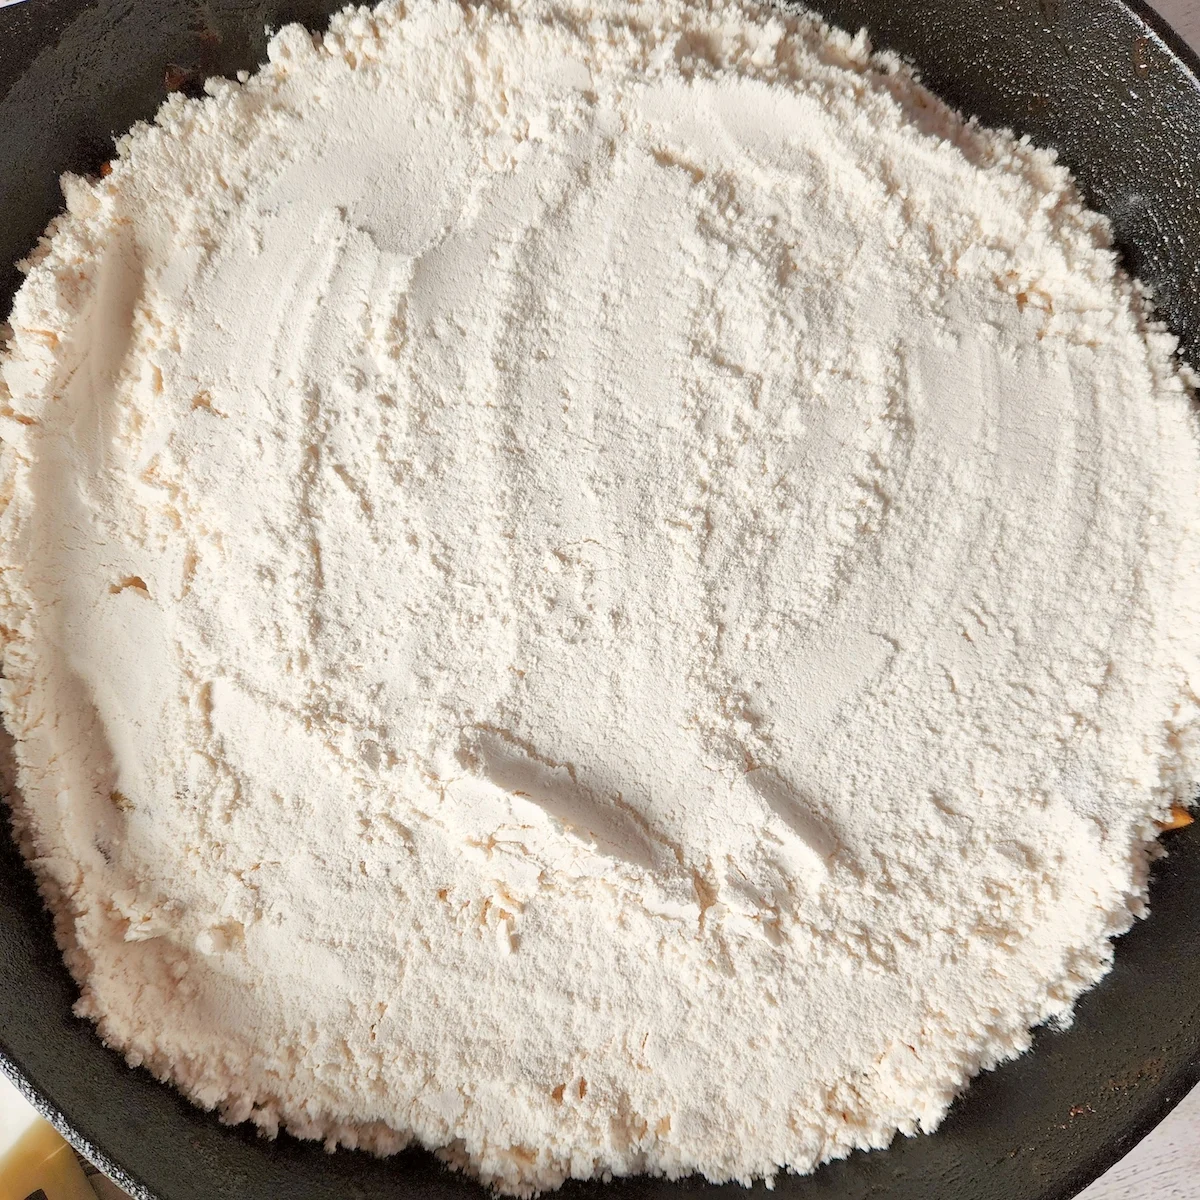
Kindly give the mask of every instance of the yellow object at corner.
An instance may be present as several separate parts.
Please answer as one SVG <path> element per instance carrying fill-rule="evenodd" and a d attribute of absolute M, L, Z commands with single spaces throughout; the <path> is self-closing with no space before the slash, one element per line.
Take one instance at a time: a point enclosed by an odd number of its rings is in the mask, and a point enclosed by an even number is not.
<path fill-rule="evenodd" d="M 31 1197 L 43 1200 L 96 1200 L 96 1196 L 71 1148 L 48 1122 L 39 1120 L 29 1128 L 0 1160 L 0 1200 L 27 1200 Z"/>

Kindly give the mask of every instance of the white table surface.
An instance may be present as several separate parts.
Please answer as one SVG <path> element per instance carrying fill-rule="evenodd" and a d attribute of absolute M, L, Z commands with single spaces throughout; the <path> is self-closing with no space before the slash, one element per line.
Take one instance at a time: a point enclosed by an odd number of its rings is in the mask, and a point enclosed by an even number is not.
<path fill-rule="evenodd" d="M 1200 1090 L 1199 1086 L 1147 1137 L 1124 1158 L 1080 1194 L 1077 1200 L 1200 1200 Z M 1200 0 L 1150 0 L 1153 6 L 1199 50 L 1200 46 Z M 13 1089 L 5 1088 L 0 1097 L 0 1129 L 17 1119 L 17 1110 L 25 1108 Z"/>

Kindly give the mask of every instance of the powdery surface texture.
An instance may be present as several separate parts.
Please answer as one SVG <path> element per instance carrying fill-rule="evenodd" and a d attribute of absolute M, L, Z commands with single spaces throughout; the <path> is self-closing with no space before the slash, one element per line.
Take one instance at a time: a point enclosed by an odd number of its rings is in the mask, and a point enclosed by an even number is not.
<path fill-rule="evenodd" d="M 342 13 L 324 36 L 282 29 L 261 72 L 168 104 L 124 139 L 106 179 L 64 179 L 68 207 L 29 261 L 3 366 L 3 703 L 21 758 L 17 827 L 50 899 L 85 1013 L 109 1043 L 229 1119 L 388 1153 L 415 1139 L 504 1189 L 524 1193 L 577 1177 L 647 1171 L 749 1181 L 934 1128 L 970 1076 L 1019 1052 L 1109 968 L 1112 938 L 1143 912 L 1155 824 L 1196 780 L 1200 458 L 1186 384 L 1095 216 L 1050 153 L 961 121 L 891 59 L 802 15 L 722 3 L 414 3 Z"/>

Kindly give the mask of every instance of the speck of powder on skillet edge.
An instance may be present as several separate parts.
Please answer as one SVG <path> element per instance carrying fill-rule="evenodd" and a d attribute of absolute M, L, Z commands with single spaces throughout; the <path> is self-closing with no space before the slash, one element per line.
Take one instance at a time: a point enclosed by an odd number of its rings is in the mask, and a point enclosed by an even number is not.
<path fill-rule="evenodd" d="M 19 837 L 42 882 L 86 1014 L 109 1042 L 226 1119 L 388 1153 L 415 1139 L 505 1190 L 524 1193 L 575 1177 L 646 1171 L 749 1181 L 934 1128 L 969 1077 L 1019 1052 L 1109 968 L 1112 939 L 1143 912 L 1157 821 L 1196 779 L 1200 633 L 1200 459 L 1186 376 L 1066 173 L 1045 150 L 959 120 L 892 58 L 804 16 L 732 3 L 414 3 L 340 14 L 324 36 L 283 28 L 261 72 L 167 104 L 125 138 L 105 179 L 65 178 L 66 210 L 28 261 L 3 365 L 3 708 L 20 757 Z"/>

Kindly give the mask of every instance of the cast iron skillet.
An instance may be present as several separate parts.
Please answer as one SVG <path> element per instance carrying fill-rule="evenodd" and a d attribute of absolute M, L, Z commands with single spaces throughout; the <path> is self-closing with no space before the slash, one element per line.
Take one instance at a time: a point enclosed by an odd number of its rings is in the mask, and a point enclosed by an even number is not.
<path fill-rule="evenodd" d="M 949 101 L 990 124 L 1010 125 L 1059 150 L 1095 206 L 1112 216 L 1128 266 L 1155 288 L 1160 311 L 1200 365 L 1200 61 L 1141 4 L 1110 0 L 814 0 L 813 6 L 842 26 L 868 25 L 877 41 L 915 59 L 928 83 Z M 805 1178 L 780 1178 L 775 1195 L 796 1200 L 1066 1200 L 1123 1154 L 1200 1079 L 1200 825 L 1169 837 L 1170 855 L 1155 871 L 1152 918 L 1121 938 L 1112 975 L 1083 999 L 1070 1032 L 1040 1031 L 1032 1053 L 975 1081 L 936 1136 L 898 1139 L 888 1151 L 855 1155 Z M 62 965 L 32 881 L 8 838 L 0 832 L 0 1063 L 76 1146 L 141 1200 L 379 1200 L 385 1197 L 478 1198 L 482 1190 L 417 1150 L 384 1161 L 348 1151 L 326 1156 L 318 1146 L 284 1137 L 271 1144 L 243 1128 L 229 1129 L 103 1047 L 88 1026 L 70 1015 L 75 990 Z M 0 13 L 0 312 L 6 313 L 19 276 L 6 265 L 25 253 L 60 205 L 56 179 L 61 171 L 94 172 L 110 154 L 111 138 L 154 112 L 169 88 L 195 89 L 205 75 L 253 67 L 264 58 L 264 28 L 297 19 L 319 28 L 341 0 L 33 0 Z M 565 1186 L 563 1200 L 744 1196 L 744 1188 L 637 1179 Z"/>

